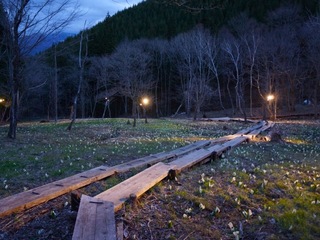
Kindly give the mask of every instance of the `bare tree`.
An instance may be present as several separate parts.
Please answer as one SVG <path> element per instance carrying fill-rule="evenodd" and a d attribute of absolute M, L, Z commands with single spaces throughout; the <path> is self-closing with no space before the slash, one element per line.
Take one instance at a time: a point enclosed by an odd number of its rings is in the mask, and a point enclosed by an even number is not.
<path fill-rule="evenodd" d="M 111 117 L 111 112 L 110 105 L 113 100 L 115 100 L 115 96 L 119 95 L 119 90 L 116 85 L 116 83 L 112 78 L 112 74 L 113 68 L 112 64 L 111 57 L 106 55 L 101 57 L 95 57 L 91 58 L 90 75 L 93 80 L 94 78 L 94 106 L 92 111 L 92 115 L 96 114 L 95 113 L 96 105 L 100 102 L 104 102 L 104 110 L 102 116 L 103 119 L 105 116 L 106 110 L 108 110 L 109 117 Z"/>
<path fill-rule="evenodd" d="M 267 94 L 271 93 L 275 95 L 275 103 L 279 103 L 280 107 L 287 107 L 287 111 L 295 111 L 296 97 L 296 90 L 299 83 L 299 68 L 301 61 L 301 50 L 299 44 L 298 34 L 299 24 L 299 10 L 295 7 L 282 7 L 270 13 L 268 19 L 269 31 L 266 32 L 263 37 L 264 43 L 260 48 L 259 67 L 259 87 L 262 92 L 262 97 L 265 103 Z M 270 115 L 274 115 L 278 106 L 274 106 L 272 112 L 269 108 Z"/>
<path fill-rule="evenodd" d="M 137 40 L 132 42 L 124 41 L 119 45 L 114 53 L 111 57 L 112 65 L 112 71 L 113 79 L 115 80 L 121 94 L 126 97 L 130 98 L 132 102 L 132 114 L 134 121 L 133 126 L 136 126 L 137 110 L 139 105 L 139 101 L 143 96 L 147 95 L 154 85 L 154 81 L 152 80 L 151 61 L 151 57 L 146 51 L 145 47 L 147 43 L 146 40 Z"/>
<path fill-rule="evenodd" d="M 225 37 L 225 41 L 223 42 L 222 47 L 223 51 L 226 53 L 226 57 L 227 65 L 226 64 L 227 73 L 235 83 L 236 103 L 236 108 L 243 114 L 245 119 L 246 119 L 246 112 L 244 106 L 245 101 L 244 100 L 245 97 L 244 94 L 245 81 L 243 77 L 243 55 L 242 46 L 240 40 L 235 38 L 235 37 L 228 33 Z"/>
<path fill-rule="evenodd" d="M 310 63 L 311 67 L 310 71 L 315 71 L 315 77 L 307 80 L 304 86 L 306 88 L 304 94 L 304 98 L 305 104 L 313 104 L 314 109 L 314 113 L 316 118 L 320 116 L 320 111 L 318 106 L 319 104 L 320 80 L 320 63 L 319 59 L 320 49 L 320 35 L 319 31 L 320 25 L 320 16 L 309 19 L 305 26 L 304 36 L 307 44 L 307 54 L 306 54 L 308 61 L 308 66 Z"/>
<path fill-rule="evenodd" d="M 83 83 L 84 73 L 85 63 L 86 65 L 88 54 L 88 35 L 86 31 L 82 31 L 80 35 L 80 39 L 79 52 L 78 60 L 79 80 L 76 94 L 74 98 L 73 103 L 71 110 L 71 121 L 67 128 L 67 130 L 71 130 L 76 118 L 77 114 L 78 99 L 79 99 L 81 92 Z"/>
<path fill-rule="evenodd" d="M 205 30 L 201 27 L 198 27 L 193 30 L 187 33 L 180 35 L 176 37 L 174 45 L 179 56 L 177 66 L 183 81 L 183 87 L 184 97 L 186 101 L 186 106 L 187 112 L 190 111 L 190 108 L 193 104 L 194 110 L 194 119 L 196 119 L 199 112 L 205 101 L 213 94 L 213 90 L 210 86 L 212 77 L 208 65 L 207 56 L 208 48 L 207 41 L 210 36 L 209 32 Z"/>
<path fill-rule="evenodd" d="M 220 50 L 220 46 L 216 37 L 210 36 L 209 37 L 207 40 L 207 47 L 206 45 L 207 50 L 208 66 L 216 80 L 217 88 L 217 92 L 219 100 L 220 106 L 223 109 L 225 109 L 222 101 L 221 85 L 220 81 L 219 72 L 219 60 L 218 58 Z"/>
<path fill-rule="evenodd" d="M 70 0 L 45 0 L 41 1 L 33 0 L 18 0 L 20 1 L 3 0 L 2 2 L 5 13 L 1 18 L 1 24 L 4 29 L 4 33 L 6 42 L 6 52 L 8 67 L 8 83 L 10 88 L 11 102 L 12 102 L 10 110 L 10 124 L 8 134 L 8 138 L 16 138 L 18 114 L 19 98 L 22 80 L 23 79 L 22 72 L 24 57 L 30 53 L 36 46 L 49 36 L 60 31 L 70 23 L 77 15 L 77 2 Z"/>

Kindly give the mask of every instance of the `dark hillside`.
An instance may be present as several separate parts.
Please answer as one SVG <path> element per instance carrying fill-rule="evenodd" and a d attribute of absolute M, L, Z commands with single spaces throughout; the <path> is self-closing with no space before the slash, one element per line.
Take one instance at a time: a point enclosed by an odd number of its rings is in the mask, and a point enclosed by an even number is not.
<path fill-rule="evenodd" d="M 215 32 L 232 18 L 238 15 L 242 12 L 247 12 L 249 16 L 263 22 L 267 12 L 276 8 L 284 4 L 292 3 L 296 3 L 300 5 L 306 14 L 315 13 L 318 8 L 318 2 L 315 0 L 296 0 L 292 1 L 274 0 L 264 1 L 266 0 L 232 0 L 227 2 L 222 8 L 208 9 L 204 9 L 201 11 L 193 11 L 189 8 L 172 4 L 168 4 L 168 1 L 158 0 L 147 0 L 135 6 L 120 12 L 111 17 L 107 16 L 105 20 L 90 29 L 92 41 L 90 45 L 90 55 L 99 55 L 112 52 L 119 42 L 125 39 L 132 40 L 142 38 L 162 38 L 169 39 L 180 33 L 185 32 L 193 28 L 196 24 L 201 24 Z M 210 2 L 218 2 L 215 0 L 211 0 Z"/>

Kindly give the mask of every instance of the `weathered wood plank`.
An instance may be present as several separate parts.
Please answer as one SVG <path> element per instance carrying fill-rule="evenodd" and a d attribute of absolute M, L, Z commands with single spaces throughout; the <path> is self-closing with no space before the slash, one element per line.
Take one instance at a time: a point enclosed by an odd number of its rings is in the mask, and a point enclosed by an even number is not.
<path fill-rule="evenodd" d="M 268 129 L 273 127 L 274 125 L 274 123 L 272 122 L 268 122 L 268 123 L 261 127 L 262 128 L 255 129 L 246 134 L 246 136 L 252 139 L 258 135 L 262 132 L 267 130 Z"/>
<path fill-rule="evenodd" d="M 237 137 L 233 139 L 222 144 L 220 145 L 224 148 L 226 148 L 226 149 L 235 147 L 242 143 L 246 141 L 248 141 L 249 138 L 245 136 L 241 136 Z"/>
<path fill-rule="evenodd" d="M 117 172 L 125 172 L 133 168 L 136 168 L 154 164 L 168 159 L 177 157 L 190 152 L 199 148 L 205 147 L 206 146 L 210 144 L 210 140 L 201 140 L 203 141 L 198 141 L 194 143 L 185 146 L 168 152 L 164 152 L 150 155 L 139 159 L 133 160 L 129 162 L 121 164 L 116 166 L 117 168 Z"/>
<path fill-rule="evenodd" d="M 171 162 L 169 163 L 173 166 L 175 166 L 174 169 L 180 171 L 189 168 L 194 165 L 198 163 L 207 158 L 210 158 L 211 154 L 212 156 L 212 151 L 210 151 L 206 149 L 201 149 L 199 150 L 198 150 L 186 155 Z"/>
<path fill-rule="evenodd" d="M 219 117 L 215 118 L 200 118 L 197 120 L 204 121 L 216 121 L 223 122 L 232 121 L 243 122 L 246 120 L 243 118 L 238 118 L 222 117 Z M 257 123 L 258 122 L 257 120 L 247 119 L 247 122 L 253 123 Z"/>
<path fill-rule="evenodd" d="M 111 202 L 102 201 L 102 200 L 97 201 L 97 199 L 84 195 L 82 195 L 79 209 L 74 230 L 72 240 L 116 240 L 116 228 L 114 210 L 114 204 Z"/>
<path fill-rule="evenodd" d="M 71 191 L 85 186 L 91 183 L 115 174 L 116 168 L 112 167 L 110 168 L 101 166 L 96 168 L 74 175 L 70 177 L 47 184 L 39 187 L 4 198 L 0 200 L 0 217 L 14 213 L 20 211 L 25 210 L 50 200 L 62 195 Z"/>
<path fill-rule="evenodd" d="M 168 172 L 172 167 L 172 165 L 168 165 L 163 163 L 157 163 L 151 167 L 137 174 L 132 177 L 109 189 L 95 196 L 96 199 L 100 199 L 104 201 L 109 201 L 114 203 L 114 207 L 115 211 L 119 210 L 125 202 L 129 199 L 131 194 L 133 194 L 139 197 L 145 192 L 162 180 L 168 176 Z"/>
<path fill-rule="evenodd" d="M 260 128 L 265 125 L 266 125 L 266 122 L 265 121 L 261 121 L 256 124 L 252 126 L 245 129 L 241 130 L 235 134 L 246 134 L 252 131 Z"/>

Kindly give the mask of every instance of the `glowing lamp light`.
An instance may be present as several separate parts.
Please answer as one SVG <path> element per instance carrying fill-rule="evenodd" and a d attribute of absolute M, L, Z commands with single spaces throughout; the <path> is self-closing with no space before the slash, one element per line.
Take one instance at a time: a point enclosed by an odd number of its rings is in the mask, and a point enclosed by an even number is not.
<path fill-rule="evenodd" d="M 270 94 L 267 96 L 267 101 L 271 101 L 274 100 L 275 96 L 274 98 L 274 95 Z"/>
<path fill-rule="evenodd" d="M 142 103 L 144 106 L 148 105 L 150 100 L 149 99 L 145 97 L 145 98 L 142 99 Z"/>
<path fill-rule="evenodd" d="M 0 99 L 0 103 L 6 102 L 5 101 L 5 99 L 1 98 Z"/>

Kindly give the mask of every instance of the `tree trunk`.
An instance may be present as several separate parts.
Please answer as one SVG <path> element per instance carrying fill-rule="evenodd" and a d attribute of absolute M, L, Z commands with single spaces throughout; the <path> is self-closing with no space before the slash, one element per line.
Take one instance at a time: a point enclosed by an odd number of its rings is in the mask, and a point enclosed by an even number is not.
<path fill-rule="evenodd" d="M 55 73 L 53 87 L 53 92 L 54 100 L 53 98 L 54 104 L 54 119 L 55 123 L 57 123 L 58 117 L 58 72 L 57 63 L 57 59 L 56 44 L 54 50 L 54 55 Z"/>
<path fill-rule="evenodd" d="M 79 53 L 79 82 L 77 92 L 75 97 L 74 98 L 71 117 L 72 117 L 72 119 L 66 130 L 71 130 L 76 118 L 77 108 L 78 99 L 80 96 L 83 79 L 84 66 L 85 66 L 86 59 L 88 55 L 88 35 L 86 35 L 86 39 L 85 54 L 83 60 L 82 57 L 82 50 L 83 38 L 84 30 L 81 34 L 80 44 Z"/>
<path fill-rule="evenodd" d="M 8 134 L 7 136 L 12 139 L 15 139 L 16 137 L 17 125 L 17 121 L 18 103 L 18 91 L 15 86 L 12 92 L 12 101 L 10 109 L 10 122 Z"/>
<path fill-rule="evenodd" d="M 14 57 L 10 58 L 9 61 L 9 79 L 11 87 L 11 92 L 12 100 L 11 98 L 10 117 L 10 121 L 9 130 L 7 136 L 12 139 L 16 139 L 17 123 L 18 115 L 18 111 L 19 103 L 18 105 L 19 97 L 19 90 L 18 88 L 20 80 L 19 72 L 20 60 L 20 56 L 18 51 L 15 47 L 15 52 Z M 17 46 L 17 43 L 14 45 Z"/>
<path fill-rule="evenodd" d="M 136 123 L 137 113 L 137 108 L 134 98 L 132 104 L 132 109 L 133 123 L 133 127 L 136 127 Z"/>

